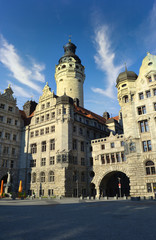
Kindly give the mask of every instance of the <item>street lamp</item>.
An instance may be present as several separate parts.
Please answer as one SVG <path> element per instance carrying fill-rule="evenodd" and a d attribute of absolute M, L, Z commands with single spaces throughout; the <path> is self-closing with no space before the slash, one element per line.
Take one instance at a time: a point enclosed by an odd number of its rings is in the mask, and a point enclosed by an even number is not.
<path fill-rule="evenodd" d="M 118 181 L 119 193 L 119 197 L 121 197 L 121 179 L 122 178 L 118 177 Z"/>

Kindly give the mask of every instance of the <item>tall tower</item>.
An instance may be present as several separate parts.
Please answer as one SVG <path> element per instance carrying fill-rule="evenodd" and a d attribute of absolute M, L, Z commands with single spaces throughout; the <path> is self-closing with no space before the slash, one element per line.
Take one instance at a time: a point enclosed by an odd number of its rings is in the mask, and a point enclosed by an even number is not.
<path fill-rule="evenodd" d="M 70 97 L 74 99 L 78 98 L 79 102 L 79 105 L 83 107 L 84 106 L 83 93 L 83 85 L 85 78 L 84 70 L 84 66 L 81 64 L 81 60 L 79 58 L 75 53 L 76 49 L 76 47 L 69 39 L 69 42 L 63 47 L 64 49 L 64 55 L 59 59 L 59 63 L 55 68 L 55 77 L 57 88 L 57 96 L 61 96 L 65 94 Z"/>

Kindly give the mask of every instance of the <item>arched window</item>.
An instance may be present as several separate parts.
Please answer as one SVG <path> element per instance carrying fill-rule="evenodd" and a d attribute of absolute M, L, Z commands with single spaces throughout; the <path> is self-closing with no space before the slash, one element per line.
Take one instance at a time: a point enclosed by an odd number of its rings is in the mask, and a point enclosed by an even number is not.
<path fill-rule="evenodd" d="M 63 65 L 62 68 L 66 68 L 66 65 Z"/>
<path fill-rule="evenodd" d="M 129 100 L 127 95 L 126 94 L 123 98 L 123 100 L 126 104 Z"/>
<path fill-rule="evenodd" d="M 54 177 L 54 173 L 55 172 L 51 171 L 49 173 L 49 182 L 54 182 L 55 176 Z"/>
<path fill-rule="evenodd" d="M 32 175 L 32 183 L 35 183 L 36 181 L 36 175 L 35 171 Z"/>
<path fill-rule="evenodd" d="M 154 161 L 149 161 L 151 160 L 147 161 L 145 165 L 146 169 L 146 175 L 152 175 L 156 173 L 155 170 L 155 166 L 153 162 Z"/>
<path fill-rule="evenodd" d="M 41 172 L 40 177 L 41 182 L 45 182 L 45 173 L 43 172 Z"/>

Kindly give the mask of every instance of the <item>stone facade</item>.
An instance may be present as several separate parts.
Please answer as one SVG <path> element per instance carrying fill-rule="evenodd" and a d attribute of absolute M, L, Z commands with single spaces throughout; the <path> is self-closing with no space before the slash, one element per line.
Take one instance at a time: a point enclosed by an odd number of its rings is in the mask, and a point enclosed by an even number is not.
<path fill-rule="evenodd" d="M 93 170 L 95 175 L 92 180 L 99 195 L 101 183 L 107 192 L 108 184 L 110 189 L 112 187 L 109 182 L 113 175 L 108 173 L 120 173 L 120 179 L 118 179 L 114 180 L 114 185 L 120 184 L 119 181 L 123 182 L 119 185 L 124 194 L 126 194 L 126 190 L 122 189 L 122 184 L 124 185 L 123 179 L 124 173 L 129 179 L 129 185 L 127 182 L 127 188 L 130 187 L 130 196 L 154 196 L 156 189 L 156 173 L 155 169 L 156 161 L 156 108 L 156 56 L 149 54 L 144 59 L 138 76 L 133 72 L 127 71 L 120 73 L 117 79 L 118 99 L 121 107 L 124 135 L 115 136 L 111 136 L 102 141 L 102 139 L 92 141 L 93 153 Z M 121 151 L 120 140 L 121 136 L 124 143 L 124 153 L 125 157 L 124 161 L 118 162 L 116 154 Z M 115 148 L 108 148 L 107 146 L 114 142 Z M 110 161 L 108 164 L 106 155 L 110 155 Z M 111 158 L 112 151 L 115 156 L 115 160 Z M 105 149 L 101 149 L 101 144 L 105 144 Z M 116 194 L 119 194 L 118 190 L 116 188 Z M 102 159 L 104 154 L 104 160 Z"/>

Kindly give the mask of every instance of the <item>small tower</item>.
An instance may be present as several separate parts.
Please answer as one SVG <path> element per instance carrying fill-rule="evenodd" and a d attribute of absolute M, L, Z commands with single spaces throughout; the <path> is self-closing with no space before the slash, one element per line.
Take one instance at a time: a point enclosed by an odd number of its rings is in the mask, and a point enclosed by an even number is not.
<path fill-rule="evenodd" d="M 75 53 L 76 49 L 76 47 L 69 39 L 69 41 L 64 47 L 64 55 L 60 58 L 59 63 L 55 68 L 55 77 L 57 88 L 57 96 L 61 96 L 65 94 L 70 97 L 74 99 L 78 99 L 79 101 L 79 105 L 83 107 L 84 106 L 83 91 L 83 85 L 85 78 L 84 70 L 84 66 L 81 64 L 81 60 L 79 58 Z"/>

